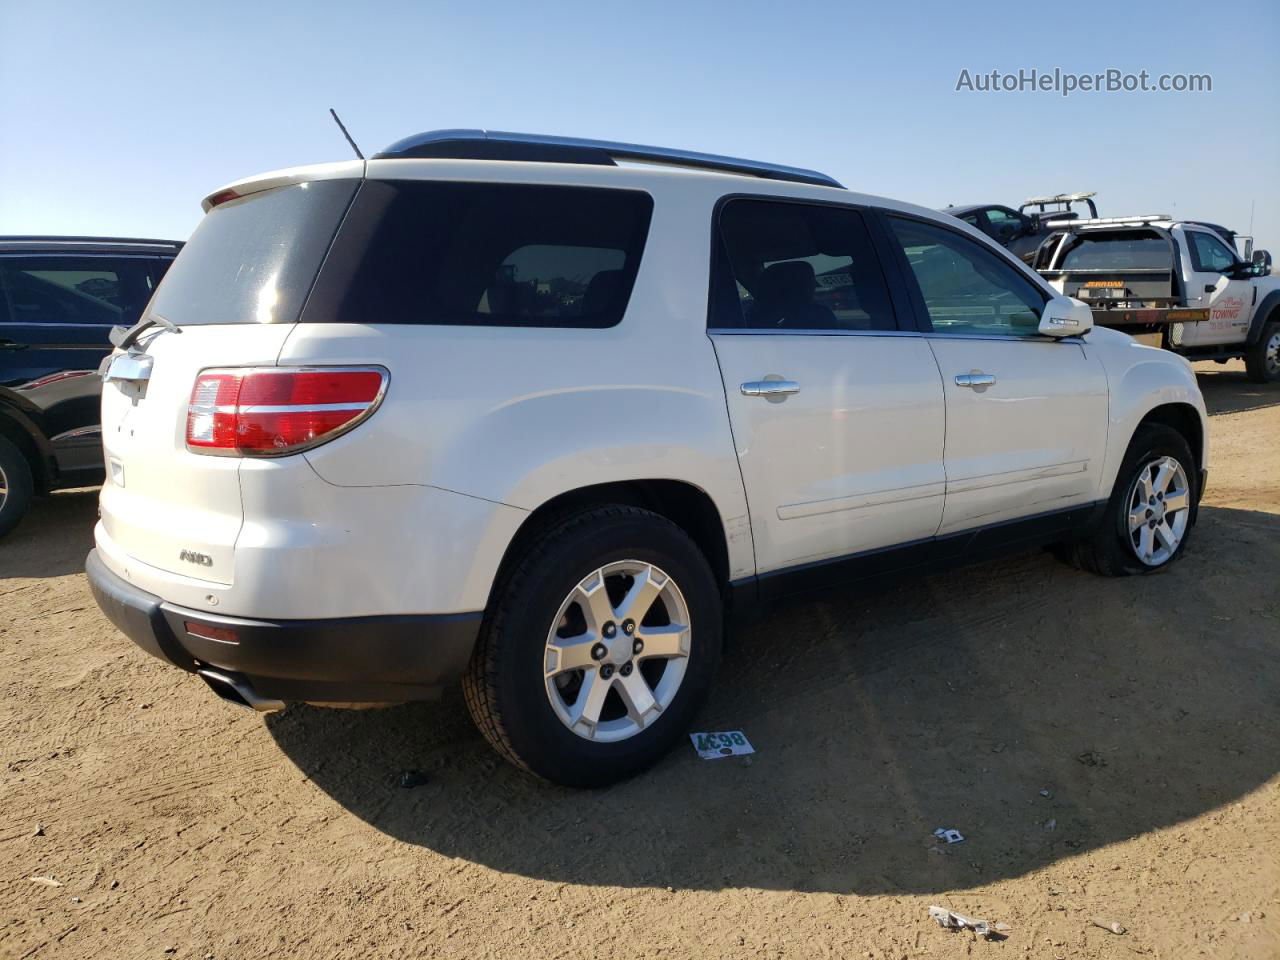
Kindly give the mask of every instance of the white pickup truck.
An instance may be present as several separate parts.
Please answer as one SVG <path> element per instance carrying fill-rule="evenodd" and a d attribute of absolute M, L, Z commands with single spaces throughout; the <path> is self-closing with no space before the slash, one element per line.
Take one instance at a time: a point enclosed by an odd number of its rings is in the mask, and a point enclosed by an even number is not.
<path fill-rule="evenodd" d="M 1033 266 L 1062 294 L 1080 299 L 1091 305 L 1096 325 L 1116 328 L 1194 360 L 1245 359 L 1249 377 L 1256 382 L 1280 381 L 1280 276 L 1271 275 L 1271 256 L 1266 250 L 1252 251 L 1252 238 L 1238 238 L 1226 228 L 1200 222 L 1178 221 L 1161 214 L 1149 216 L 1060 221 L 1048 225 L 1058 229 L 1037 251 Z M 1236 239 L 1245 243 L 1243 256 L 1235 248 Z"/>

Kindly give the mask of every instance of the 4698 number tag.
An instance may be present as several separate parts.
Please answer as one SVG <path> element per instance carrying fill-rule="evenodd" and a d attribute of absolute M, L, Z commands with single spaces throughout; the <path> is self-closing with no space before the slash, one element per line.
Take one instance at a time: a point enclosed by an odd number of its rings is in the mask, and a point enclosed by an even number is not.
<path fill-rule="evenodd" d="M 730 731 L 726 732 L 690 733 L 691 740 L 700 757 L 704 759 L 715 759 L 723 757 L 743 755 L 754 753 L 754 749 L 741 731 Z"/>

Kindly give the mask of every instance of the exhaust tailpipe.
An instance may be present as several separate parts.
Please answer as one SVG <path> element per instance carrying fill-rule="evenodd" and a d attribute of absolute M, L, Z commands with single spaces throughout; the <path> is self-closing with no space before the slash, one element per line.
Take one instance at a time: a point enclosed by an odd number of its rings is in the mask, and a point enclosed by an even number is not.
<path fill-rule="evenodd" d="M 196 671 L 215 694 L 225 701 L 246 708 L 265 713 L 281 711 L 285 708 L 285 703 L 277 699 L 261 697 L 242 675 L 204 668 Z"/>

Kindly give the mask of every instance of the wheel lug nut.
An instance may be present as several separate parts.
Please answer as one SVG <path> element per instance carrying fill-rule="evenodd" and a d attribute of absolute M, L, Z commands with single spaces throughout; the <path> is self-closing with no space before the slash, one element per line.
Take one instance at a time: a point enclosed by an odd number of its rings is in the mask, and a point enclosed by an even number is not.
<path fill-rule="evenodd" d="M 612 664 L 605 664 L 600 669 L 600 674 L 603 679 L 607 680 L 612 677 L 615 669 Z"/>
<path fill-rule="evenodd" d="M 633 655 L 637 655 L 641 653 L 644 648 L 644 644 L 642 640 L 636 639 L 633 644 Z"/>
<path fill-rule="evenodd" d="M 607 654 L 607 647 L 601 643 L 596 643 L 591 650 L 591 655 L 594 660 L 602 660 Z"/>
<path fill-rule="evenodd" d="M 616 635 L 617 627 L 614 622 L 611 621 L 604 624 L 602 631 L 604 637 L 608 638 L 612 638 Z"/>
<path fill-rule="evenodd" d="M 634 620 L 628 619 L 623 623 L 622 627 L 624 634 L 630 636 L 634 634 L 636 627 Z"/>
<path fill-rule="evenodd" d="M 619 671 L 621 675 L 625 677 L 631 675 L 633 668 L 632 662 L 629 661 L 622 665 Z"/>

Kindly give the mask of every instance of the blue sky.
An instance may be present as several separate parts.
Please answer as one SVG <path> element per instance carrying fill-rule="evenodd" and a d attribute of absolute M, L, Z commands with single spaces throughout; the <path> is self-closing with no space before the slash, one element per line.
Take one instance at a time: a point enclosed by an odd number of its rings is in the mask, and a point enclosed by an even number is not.
<path fill-rule="evenodd" d="M 396 3 L 84 2 L 0 0 L 0 233 L 95 233 L 186 238 L 200 217 L 199 199 L 221 183 L 268 169 L 350 155 L 325 109 L 335 105 L 367 153 L 418 130 L 459 126 L 556 133 L 677 146 L 819 168 L 855 189 L 935 206 L 974 202 L 1018 203 L 1032 194 L 1093 189 L 1103 215 L 1159 211 L 1247 230 L 1254 201 L 1254 234 L 1280 258 L 1280 144 L 1275 105 L 1280 82 L 1280 4 L 1272 2 L 947 3 L 733 2 Z M 1108 69 L 1212 74 L 1212 93 L 956 93 L 959 73 L 1032 68 L 1088 73 Z"/>

